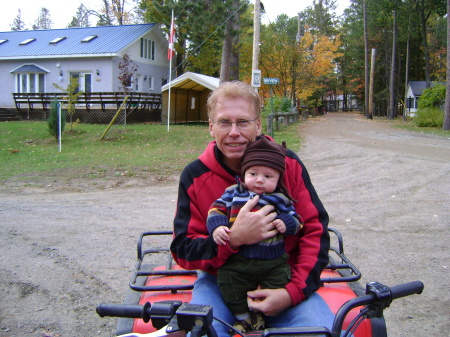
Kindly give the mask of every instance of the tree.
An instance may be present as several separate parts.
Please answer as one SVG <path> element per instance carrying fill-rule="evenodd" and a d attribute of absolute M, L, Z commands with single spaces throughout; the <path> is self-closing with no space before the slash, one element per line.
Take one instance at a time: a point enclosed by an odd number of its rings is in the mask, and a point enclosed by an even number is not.
<path fill-rule="evenodd" d="M 70 128 L 70 132 L 74 131 L 73 130 L 74 124 L 73 117 L 75 113 L 75 104 L 77 103 L 78 97 L 84 92 L 80 91 L 77 91 L 78 87 L 79 87 L 78 78 L 71 77 L 68 86 L 64 88 L 53 82 L 53 86 L 57 89 L 62 91 L 66 93 L 67 96 L 63 99 L 67 100 L 67 112 L 69 116 Z"/>
<path fill-rule="evenodd" d="M 415 0 L 416 6 L 416 11 L 418 12 L 420 19 L 420 25 L 422 37 L 422 42 L 424 51 L 425 65 L 425 79 L 428 85 L 432 84 L 431 83 L 430 64 L 430 57 L 428 41 L 427 23 L 432 14 L 436 13 L 440 15 L 445 15 L 445 6 L 446 0 Z"/>
<path fill-rule="evenodd" d="M 396 9 L 393 12 L 393 25 L 392 50 L 390 75 L 389 86 L 389 95 L 390 99 L 389 102 L 389 106 L 388 119 L 394 119 L 397 113 L 396 105 L 395 86 L 396 55 L 397 37 L 396 14 Z"/>
<path fill-rule="evenodd" d="M 58 99 L 54 98 L 51 102 L 49 114 L 49 117 L 47 121 L 49 134 L 54 137 L 58 140 L 59 140 L 59 123 L 60 125 L 58 113 L 59 115 Z M 66 117 L 65 113 L 61 112 L 61 132 L 64 131 L 66 123 Z"/>
<path fill-rule="evenodd" d="M 68 28 L 75 28 L 88 27 L 90 26 L 89 21 L 89 12 L 83 4 L 81 4 L 78 8 L 75 16 L 73 17 L 71 22 L 68 26 Z"/>
<path fill-rule="evenodd" d="M 32 27 L 33 30 L 44 29 L 51 29 L 53 25 L 53 22 L 50 17 L 50 11 L 44 7 L 42 7 L 39 15 Z"/>
<path fill-rule="evenodd" d="M 135 79 L 133 77 L 136 73 L 138 69 L 137 65 L 130 57 L 126 52 L 120 61 L 118 66 L 119 68 L 119 74 L 118 78 L 122 86 L 118 88 L 123 90 L 125 96 L 129 94 L 132 88 L 133 83 Z M 126 126 L 126 120 L 127 112 L 125 106 L 124 111 L 124 126 Z"/>
<path fill-rule="evenodd" d="M 18 12 L 16 18 L 14 19 L 12 24 L 10 24 L 10 29 L 13 31 L 18 31 L 25 30 L 25 24 L 22 19 L 22 13 L 21 9 L 18 9 Z"/>

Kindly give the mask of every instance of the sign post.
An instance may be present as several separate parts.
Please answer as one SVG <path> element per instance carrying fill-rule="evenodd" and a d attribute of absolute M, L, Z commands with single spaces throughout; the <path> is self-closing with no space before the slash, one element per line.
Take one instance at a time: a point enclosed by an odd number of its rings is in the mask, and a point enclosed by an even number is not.
<path fill-rule="evenodd" d="M 263 84 L 266 84 L 270 85 L 271 106 L 271 113 L 272 115 L 270 119 L 270 134 L 272 138 L 273 136 L 273 115 L 274 111 L 273 100 L 273 85 L 278 85 L 279 83 L 279 78 L 263 78 Z"/>

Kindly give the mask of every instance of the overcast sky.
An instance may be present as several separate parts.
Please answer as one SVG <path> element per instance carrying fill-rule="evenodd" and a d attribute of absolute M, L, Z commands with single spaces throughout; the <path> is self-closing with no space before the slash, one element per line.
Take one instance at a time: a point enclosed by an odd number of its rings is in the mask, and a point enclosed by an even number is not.
<path fill-rule="evenodd" d="M 43 1 L 31 0 L 5 0 L 2 4 L 2 8 L 0 11 L 0 31 L 10 31 L 10 26 L 17 15 L 19 8 L 22 12 L 22 20 L 26 23 L 26 28 L 31 29 L 31 27 L 39 15 L 41 8 L 44 7 L 49 10 L 51 19 L 54 23 L 52 28 L 65 28 L 71 21 L 81 3 L 90 9 L 99 10 L 102 6 L 102 0 L 47 0 Z M 291 17 L 295 16 L 301 11 L 312 4 L 312 0 L 262 0 L 266 11 L 266 20 L 274 21 L 278 15 L 284 13 Z M 344 9 L 350 5 L 350 0 L 337 0 L 338 7 L 337 14 L 341 15 Z M 90 23 L 95 25 L 95 21 Z"/>

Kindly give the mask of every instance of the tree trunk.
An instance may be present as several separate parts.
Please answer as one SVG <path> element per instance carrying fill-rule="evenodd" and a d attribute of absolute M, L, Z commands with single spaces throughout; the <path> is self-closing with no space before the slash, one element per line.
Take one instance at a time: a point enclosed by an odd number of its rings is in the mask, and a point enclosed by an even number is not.
<path fill-rule="evenodd" d="M 365 114 L 367 118 L 372 119 L 372 116 L 371 109 L 369 106 L 369 71 L 369 49 L 368 42 L 367 19 L 367 0 L 364 0 L 363 4 L 364 22 L 364 39 L 365 61 Z"/>
<path fill-rule="evenodd" d="M 393 27 L 392 48 L 391 65 L 390 76 L 389 93 L 390 97 L 389 108 L 388 118 L 392 120 L 393 119 L 395 118 L 396 114 L 396 108 L 395 85 L 395 64 L 397 35 L 396 33 L 397 29 L 396 24 L 396 12 L 394 9 L 393 16 Z"/>
<path fill-rule="evenodd" d="M 407 38 L 406 55 L 405 76 L 405 87 L 404 102 L 403 117 L 403 121 L 407 121 L 407 113 L 408 109 L 407 107 L 408 103 L 407 100 L 407 96 L 409 77 L 409 67 L 410 47 L 410 32 L 411 18 L 409 15 L 408 26 Z"/>
<path fill-rule="evenodd" d="M 220 75 L 220 83 L 224 82 L 229 81 L 232 46 L 232 38 L 230 33 L 231 29 L 231 18 L 227 23 L 225 31 L 224 43 L 223 44 L 222 51 L 222 55 Z"/>
<path fill-rule="evenodd" d="M 450 0 L 448 0 L 447 3 L 447 62 L 446 85 L 446 98 L 444 115 L 443 130 L 450 130 L 450 22 L 449 18 L 450 12 Z"/>
<path fill-rule="evenodd" d="M 431 83 L 430 72 L 430 61 L 428 44 L 427 35 L 426 23 L 428 19 L 425 14 L 425 4 L 424 0 L 419 0 L 418 7 L 418 9 L 420 17 L 421 31 L 422 37 L 422 42 L 424 50 L 425 66 L 425 72 L 426 88 L 430 87 Z"/>

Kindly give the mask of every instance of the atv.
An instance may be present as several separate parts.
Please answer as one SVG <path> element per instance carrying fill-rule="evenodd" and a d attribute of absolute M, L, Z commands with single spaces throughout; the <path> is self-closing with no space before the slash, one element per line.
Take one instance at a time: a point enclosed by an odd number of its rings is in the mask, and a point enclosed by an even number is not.
<path fill-rule="evenodd" d="M 144 232 L 139 237 L 137 245 L 137 262 L 130 280 L 127 296 L 122 304 L 112 304 L 102 303 L 97 308 L 97 313 L 102 317 L 106 316 L 119 317 L 116 336 L 127 337 L 184 336 L 189 332 L 193 337 L 206 335 L 213 337 L 218 336 L 211 324 L 214 319 L 213 307 L 189 304 L 194 283 L 197 277 L 197 271 L 182 270 L 173 260 L 167 245 L 161 245 L 161 236 L 172 239 L 172 231 L 160 231 L 158 232 Z M 250 336 L 267 336 L 288 337 L 292 336 L 365 337 L 387 337 L 387 332 L 383 312 L 396 298 L 422 293 L 424 286 L 422 282 L 415 281 L 390 287 L 377 282 L 369 282 L 364 288 L 359 282 L 361 273 L 345 254 L 342 235 L 336 230 L 329 228 L 331 243 L 329 263 L 321 275 L 321 286 L 318 292 L 336 316 L 331 331 L 325 327 L 279 328 L 268 328 L 263 331 L 255 331 L 245 335 Z M 243 335 L 236 330 L 235 335 Z M 220 321 L 231 329 L 227 323 Z"/>

